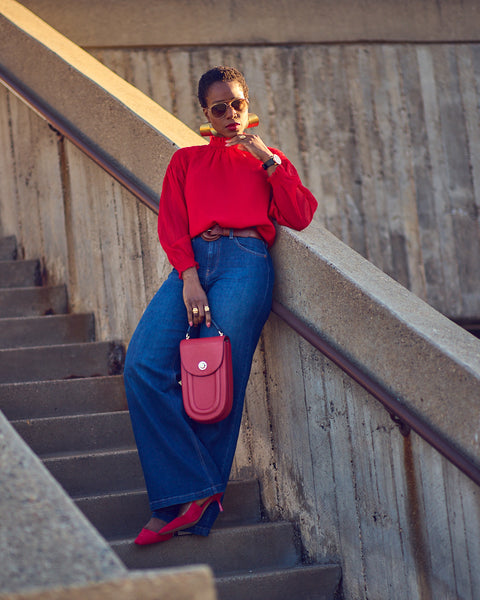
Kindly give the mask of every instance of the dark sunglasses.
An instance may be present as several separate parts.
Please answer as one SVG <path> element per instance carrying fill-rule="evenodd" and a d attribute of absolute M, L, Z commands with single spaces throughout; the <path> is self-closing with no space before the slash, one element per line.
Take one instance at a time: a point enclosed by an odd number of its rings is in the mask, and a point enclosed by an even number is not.
<path fill-rule="evenodd" d="M 231 106 L 236 112 L 240 112 L 246 109 L 248 105 L 248 100 L 244 98 L 238 98 L 228 102 L 224 102 L 216 104 L 210 107 L 210 109 L 214 117 L 219 118 L 224 116 L 226 112 L 228 107 Z"/>

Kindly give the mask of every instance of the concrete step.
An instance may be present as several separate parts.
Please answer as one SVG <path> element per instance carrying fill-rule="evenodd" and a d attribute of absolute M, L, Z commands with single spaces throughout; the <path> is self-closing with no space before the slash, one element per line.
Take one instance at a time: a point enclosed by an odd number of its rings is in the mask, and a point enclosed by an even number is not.
<path fill-rule="evenodd" d="M 45 417 L 62 416 L 126 410 L 127 404 L 122 375 L 90 378 L 19 383 L 0 384 L 0 409 L 9 420 L 31 419 Z"/>
<path fill-rule="evenodd" d="M 338 565 L 326 564 L 321 565 L 304 565 L 288 568 L 259 571 L 217 578 L 216 583 L 217 592 L 219 600 L 280 600 L 334 600 L 341 578 L 341 569 Z"/>
<path fill-rule="evenodd" d="M 128 538 L 136 536 L 150 516 L 150 510 L 146 490 L 133 490 L 128 492 L 122 492 L 78 498 L 75 501 L 77 505 L 104 537 L 110 540 L 121 538 Z M 258 482 L 254 480 L 229 482 L 223 501 L 224 512 L 220 514 L 214 527 L 223 527 L 241 524 L 253 524 L 261 521 L 259 490 Z"/>
<path fill-rule="evenodd" d="M 40 267 L 40 262 L 37 260 L 0 260 L 0 288 L 13 288 L 37 286 L 41 285 L 42 281 Z"/>
<path fill-rule="evenodd" d="M 128 449 L 104 451 L 93 453 L 72 453 L 68 455 L 43 457 L 43 462 L 47 468 L 67 492 L 73 498 L 143 489 L 146 489 L 137 449 Z"/>
<path fill-rule="evenodd" d="M 208 537 L 185 535 L 176 536 L 167 542 L 143 547 L 136 546 L 131 539 L 119 540 L 111 542 L 112 547 L 129 569 L 166 568 L 189 564 L 209 564 L 216 576 L 221 576 L 261 569 L 277 569 L 283 567 L 293 567 L 300 563 L 298 543 L 293 525 L 287 522 L 274 522 L 234 527 L 213 529 Z"/>
<path fill-rule="evenodd" d="M 15 236 L 8 236 L 0 238 L 0 260 L 15 260 L 17 257 L 17 247 L 16 240 Z"/>
<path fill-rule="evenodd" d="M 22 288 L 12 288 L 0 289 L 0 317 L 3 318 L 66 313 L 68 308 L 67 297 L 65 286 L 53 286 Z"/>
<path fill-rule="evenodd" d="M 11 422 L 18 433 L 38 456 L 74 452 L 80 452 L 115 449 L 134 448 L 135 442 L 128 411 L 117 412 L 18 420 Z"/>
<path fill-rule="evenodd" d="M 45 345 L 50 344 L 61 344 L 78 343 L 94 341 L 95 335 L 94 316 L 90 314 L 64 314 L 60 315 L 26 317 L 0 318 L 0 348 L 14 348 Z"/>
<path fill-rule="evenodd" d="M 60 379 L 112 375 L 122 373 L 124 358 L 124 349 L 122 345 L 115 342 L 92 342 L 81 344 L 72 344 L 13 349 L 0 349 L 0 383 L 6 383 Z"/>

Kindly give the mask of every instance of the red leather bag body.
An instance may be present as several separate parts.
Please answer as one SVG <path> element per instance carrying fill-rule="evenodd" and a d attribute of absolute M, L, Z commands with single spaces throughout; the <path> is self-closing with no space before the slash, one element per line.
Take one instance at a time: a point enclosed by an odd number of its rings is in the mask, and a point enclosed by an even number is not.
<path fill-rule="evenodd" d="M 228 416 L 232 408 L 233 396 L 233 380 L 231 350 L 231 346 L 229 338 L 220 333 L 220 336 L 203 338 L 190 338 L 180 341 L 180 348 L 183 407 L 190 418 L 203 423 L 214 423 L 222 420 Z"/>

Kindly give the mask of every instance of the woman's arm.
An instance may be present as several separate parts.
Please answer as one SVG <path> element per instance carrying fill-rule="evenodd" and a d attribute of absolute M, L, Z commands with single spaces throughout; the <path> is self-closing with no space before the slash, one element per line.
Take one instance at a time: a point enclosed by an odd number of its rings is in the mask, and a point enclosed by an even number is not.
<path fill-rule="evenodd" d="M 267 161 L 273 154 L 277 154 L 281 159 L 281 165 L 271 165 L 266 171 L 270 183 L 272 187 L 272 200 L 269 210 L 269 216 L 281 224 L 297 230 L 301 230 L 308 226 L 318 205 L 314 196 L 302 183 L 294 166 L 282 152 L 267 147 L 257 134 L 240 134 L 229 140 L 226 145 L 240 145 L 250 152 L 253 156 L 263 163 Z"/>
<path fill-rule="evenodd" d="M 180 153 L 176 153 L 172 158 L 165 175 L 159 207 L 158 231 L 161 244 L 165 251 L 170 262 L 177 270 L 183 281 L 183 298 L 187 311 L 189 326 L 196 326 L 205 320 L 209 328 L 211 320 L 210 311 L 205 309 L 208 305 L 208 299 L 199 281 L 196 263 L 189 233 L 188 216 L 187 208 L 184 196 L 184 187 L 186 167 L 182 160 Z M 193 310 L 198 308 L 198 312 Z"/>
<path fill-rule="evenodd" d="M 158 226 L 158 233 L 161 245 L 166 253 L 170 263 L 176 268 L 180 275 L 185 270 L 196 265 L 189 232 L 189 223 L 187 206 L 184 194 L 184 189 L 187 163 L 186 154 L 181 151 L 177 151 L 172 158 L 165 173 L 159 205 Z"/>
<path fill-rule="evenodd" d="M 293 165 L 284 154 L 277 150 L 276 152 L 282 160 L 282 164 L 277 167 L 274 173 L 270 176 L 269 181 L 272 187 L 272 200 L 269 210 L 269 216 L 274 219 L 281 225 L 285 225 L 296 230 L 301 230 L 308 226 L 312 220 L 318 205 L 317 201 L 311 192 L 302 184 L 297 172 Z"/>

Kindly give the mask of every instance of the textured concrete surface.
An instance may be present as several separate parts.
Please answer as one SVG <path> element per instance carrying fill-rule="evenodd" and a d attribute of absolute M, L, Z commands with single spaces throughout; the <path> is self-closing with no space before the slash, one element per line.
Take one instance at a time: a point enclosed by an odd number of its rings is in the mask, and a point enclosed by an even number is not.
<path fill-rule="evenodd" d="M 359 2 L 355 0 L 278 0 L 274 5 L 256 0 L 244 0 L 240 3 L 235 0 L 161 0 L 138 0 L 134 2 L 127 0 L 61 0 L 22 0 L 25 5 L 82 46 L 103 46 L 198 45 L 323 42 L 382 41 L 470 41 L 479 39 L 480 10 L 476 0 L 366 0 Z"/>
<path fill-rule="evenodd" d="M 166 165 L 176 146 L 189 145 L 203 143 L 202 139 L 174 117 L 105 67 L 95 59 L 14 0 L 0 0 L 0 52 L 2 67 L 24 86 L 30 89 L 42 103 L 52 108 L 62 121 L 71 124 L 81 138 L 87 140 L 104 155 L 112 156 L 117 164 L 131 174 L 140 186 L 158 193 Z M 143 158 L 146 153 L 159 168 L 153 171 Z M 129 144 L 125 145 L 125 139 L 130 139 Z M 17 52 L 20 45 L 23 52 Z"/>
<path fill-rule="evenodd" d="M 100 583 L 89 583 L 82 586 L 78 585 L 74 586 L 16 593 L 0 593 L 0 600 L 141 600 L 215 600 L 217 596 L 215 591 L 212 574 L 209 568 L 204 566 L 157 571 L 134 572 L 127 576 Z"/>
<path fill-rule="evenodd" d="M 37 588 L 90 582 L 125 575 L 126 569 L 104 539 L 100 536 L 9 424 L 0 412 L 0 546 L 1 550 L 0 589 L 4 593 Z"/>
<path fill-rule="evenodd" d="M 277 278 L 276 283 L 276 296 L 279 301 L 344 352 L 401 400 L 462 448 L 471 459 L 480 467 L 480 422 L 478 418 L 480 391 L 480 341 L 453 323 L 343 244 L 335 236 L 313 223 L 303 234 L 282 231 L 274 248 Z"/>

